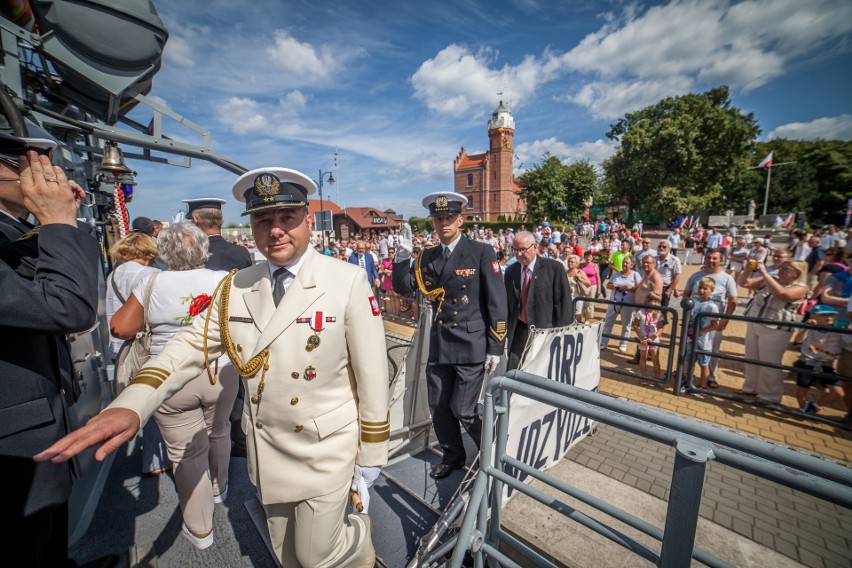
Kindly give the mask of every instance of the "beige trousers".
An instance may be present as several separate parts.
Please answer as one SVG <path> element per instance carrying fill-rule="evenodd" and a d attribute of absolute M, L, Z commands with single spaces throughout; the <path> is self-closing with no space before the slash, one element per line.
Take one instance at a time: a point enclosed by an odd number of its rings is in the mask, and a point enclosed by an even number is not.
<path fill-rule="evenodd" d="M 264 506 L 273 550 L 284 568 L 345 568 L 357 566 L 364 561 L 372 548 L 369 519 L 366 515 L 346 515 L 349 504 L 350 481 L 343 486 L 326 495 L 303 501 L 268 505 Z"/>
<path fill-rule="evenodd" d="M 216 385 L 211 385 L 206 371 L 194 379 L 164 403 L 153 416 L 159 426 L 166 444 L 169 458 L 174 465 L 175 482 L 184 521 L 191 532 L 202 536 L 212 530 L 214 504 L 213 497 L 221 493 L 227 486 L 230 455 L 230 414 L 238 390 L 239 376 L 231 365 L 219 367 L 219 377 Z"/>
<path fill-rule="evenodd" d="M 789 345 L 793 332 L 786 330 L 778 330 L 759 323 L 748 322 L 745 340 L 745 355 L 749 358 L 777 364 L 781 364 L 786 350 Z M 789 372 L 779 369 L 749 364 L 744 364 L 744 371 L 745 380 L 742 387 L 743 392 L 756 394 L 761 401 L 772 403 L 780 403 L 784 393 L 784 379 L 788 376 Z"/>

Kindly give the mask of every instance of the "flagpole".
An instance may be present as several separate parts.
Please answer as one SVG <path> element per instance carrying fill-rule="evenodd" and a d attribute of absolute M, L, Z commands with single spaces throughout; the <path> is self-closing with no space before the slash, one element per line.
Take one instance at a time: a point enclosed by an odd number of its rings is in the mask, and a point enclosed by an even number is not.
<path fill-rule="evenodd" d="M 765 194 L 765 198 L 763 212 L 763 216 L 767 215 L 768 207 L 768 200 L 770 184 L 772 167 L 771 166 L 766 169 L 768 170 L 767 175 L 767 180 Z"/>

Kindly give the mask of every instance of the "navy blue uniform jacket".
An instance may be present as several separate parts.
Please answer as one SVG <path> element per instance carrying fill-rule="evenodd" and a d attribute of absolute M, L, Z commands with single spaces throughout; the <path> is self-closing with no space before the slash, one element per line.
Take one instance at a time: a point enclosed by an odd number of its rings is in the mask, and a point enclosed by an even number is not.
<path fill-rule="evenodd" d="M 209 257 L 205 264 L 205 268 L 212 270 L 223 270 L 228 271 L 234 269 L 240 269 L 247 268 L 253 265 L 251 255 L 246 248 L 226 241 L 221 235 L 208 235 L 209 247 Z"/>
<path fill-rule="evenodd" d="M 72 401 L 73 369 L 64 334 L 88 330 L 96 321 L 98 294 L 99 244 L 94 238 L 80 229 L 60 224 L 42 226 L 37 233 L 29 233 L 18 244 L 30 246 L 37 241 L 38 256 L 31 279 L 22 276 L 14 270 L 22 266 L 5 255 L 10 251 L 9 227 L 26 230 L 26 226 L 15 227 L 6 222 L 0 238 L 4 259 L 0 264 L 0 362 L 0 461 L 11 518 L 26 515 L 63 503 L 71 492 L 71 461 L 58 464 L 47 462 L 36 464 L 31 457 L 67 434 L 66 404 Z"/>
<path fill-rule="evenodd" d="M 506 331 L 507 301 L 500 267 L 493 248 L 489 245 L 472 241 L 462 237 L 445 265 L 441 245 L 423 251 L 421 265 L 423 282 L 427 290 L 444 287 L 445 297 L 440 308 L 438 299 L 431 301 L 435 317 L 431 326 L 429 357 L 428 362 L 432 364 L 473 364 L 485 362 L 486 355 L 503 355 Z M 396 293 L 407 293 L 418 289 L 415 274 L 416 267 L 405 261 L 393 264 L 393 288 Z"/>

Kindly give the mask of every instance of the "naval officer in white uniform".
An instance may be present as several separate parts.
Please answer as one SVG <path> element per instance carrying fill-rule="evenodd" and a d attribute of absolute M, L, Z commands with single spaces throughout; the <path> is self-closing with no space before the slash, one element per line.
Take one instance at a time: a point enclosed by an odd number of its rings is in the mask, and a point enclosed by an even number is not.
<path fill-rule="evenodd" d="M 379 307 L 361 268 L 319 254 L 308 244 L 313 222 L 307 212 L 307 196 L 317 189 L 309 176 L 284 168 L 263 168 L 242 174 L 233 187 L 234 197 L 245 201 L 257 247 L 268 260 L 224 278 L 203 318 L 177 334 L 105 411 L 37 456 L 36 461 L 64 461 L 87 448 L 97 446 L 96 458 L 101 460 L 133 436 L 158 407 L 225 351 L 242 377 L 247 397 L 242 421 L 247 436 L 249 475 L 264 507 L 274 552 L 284 567 L 373 566 L 375 558 L 367 515 L 345 515 L 351 486 L 359 488 L 363 498 L 387 459 L 389 432 L 389 392 L 384 333 Z"/>

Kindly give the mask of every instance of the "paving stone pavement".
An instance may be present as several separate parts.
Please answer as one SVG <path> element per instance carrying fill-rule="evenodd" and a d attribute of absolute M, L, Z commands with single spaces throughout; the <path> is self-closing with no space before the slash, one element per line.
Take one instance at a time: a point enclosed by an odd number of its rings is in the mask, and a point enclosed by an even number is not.
<path fill-rule="evenodd" d="M 702 517 L 757 542 L 809 567 L 852 567 L 852 511 L 713 461 L 708 464 L 700 511 Z M 570 460 L 664 500 L 668 500 L 675 453 L 672 448 L 608 425 L 599 425 L 597 433 L 578 444 L 567 456 Z"/>

